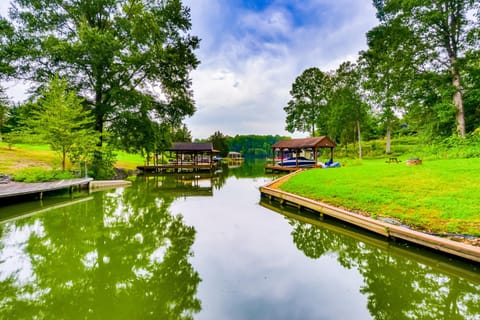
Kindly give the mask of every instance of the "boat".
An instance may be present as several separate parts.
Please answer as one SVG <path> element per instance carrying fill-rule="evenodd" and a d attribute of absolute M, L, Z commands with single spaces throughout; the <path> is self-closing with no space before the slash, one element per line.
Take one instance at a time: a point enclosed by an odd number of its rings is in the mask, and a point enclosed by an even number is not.
<path fill-rule="evenodd" d="M 285 167 L 313 167 L 317 164 L 315 160 L 311 160 L 301 156 L 298 157 L 289 157 L 277 162 L 277 165 Z"/>

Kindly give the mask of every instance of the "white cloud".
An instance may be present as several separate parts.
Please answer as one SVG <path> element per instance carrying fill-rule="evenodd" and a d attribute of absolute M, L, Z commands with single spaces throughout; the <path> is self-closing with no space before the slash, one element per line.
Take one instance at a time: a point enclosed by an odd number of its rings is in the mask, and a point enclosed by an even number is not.
<path fill-rule="evenodd" d="M 358 51 L 366 48 L 365 33 L 376 24 L 375 11 L 370 0 L 277 0 L 259 9 L 252 9 L 256 4 L 250 3 L 251 7 L 240 7 L 241 1 L 231 0 L 184 0 L 185 5 L 191 8 L 192 22 L 191 34 L 199 36 L 202 40 L 199 49 L 196 53 L 202 63 L 192 73 L 193 87 L 197 110 L 193 116 L 185 121 L 195 138 L 206 138 L 218 130 L 227 135 L 244 134 L 272 134 L 291 135 L 285 131 L 285 115 L 283 108 L 288 102 L 292 82 L 307 68 L 315 66 L 325 71 L 334 69 L 343 61 L 356 59 Z M 20 85 L 12 85 L 9 94 L 18 96 Z M 0 12 L 5 15 L 7 6 L 5 1 L 0 1 Z M 306 136 L 308 133 L 298 133 L 294 136 Z"/>
<path fill-rule="evenodd" d="M 283 0 L 275 1 L 269 6 L 259 11 L 253 11 L 246 8 L 232 8 L 231 3 L 224 1 L 207 1 L 191 0 L 186 3 L 192 8 L 193 33 L 202 39 L 201 48 L 198 52 L 202 64 L 192 74 L 197 113 L 186 122 L 195 137 L 206 138 L 218 130 L 227 135 L 244 134 L 272 134 L 291 135 L 285 131 L 285 115 L 283 108 L 289 100 L 289 91 L 295 78 L 307 68 L 316 66 L 325 71 L 334 69 L 343 61 L 356 59 L 358 51 L 366 48 L 365 33 L 376 24 L 375 13 L 370 0 L 310 1 L 299 2 Z M 298 132 L 297 136 L 307 135 Z"/>

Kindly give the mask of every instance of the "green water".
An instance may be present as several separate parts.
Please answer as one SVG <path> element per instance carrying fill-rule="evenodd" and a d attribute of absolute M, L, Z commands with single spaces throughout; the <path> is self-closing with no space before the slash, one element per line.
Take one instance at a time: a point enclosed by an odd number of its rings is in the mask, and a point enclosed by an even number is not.
<path fill-rule="evenodd" d="M 480 319 L 480 272 L 478 264 L 469 263 L 401 243 L 393 243 L 335 221 L 321 220 L 315 215 L 280 208 L 260 198 L 258 187 L 271 180 L 273 176 L 264 176 L 262 164 L 246 162 L 241 168 L 227 169 L 214 175 L 190 174 L 138 178 L 131 187 L 89 194 L 62 195 L 28 203 L 0 207 L 0 319 Z"/>

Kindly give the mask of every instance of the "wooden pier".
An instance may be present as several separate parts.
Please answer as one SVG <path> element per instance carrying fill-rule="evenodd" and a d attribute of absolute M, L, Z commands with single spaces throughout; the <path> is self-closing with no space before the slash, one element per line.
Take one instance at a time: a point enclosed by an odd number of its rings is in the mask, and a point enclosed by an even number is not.
<path fill-rule="evenodd" d="M 305 208 L 318 213 L 322 216 L 326 215 L 365 229 L 391 239 L 399 239 L 466 259 L 480 263 L 480 247 L 475 246 L 432 235 L 400 226 L 381 221 L 345 210 L 328 204 L 279 190 L 276 186 L 280 183 L 296 173 L 294 172 L 270 183 L 260 188 L 261 195 L 267 199 L 277 201 L 282 205 L 290 205 L 300 209 Z"/>
<path fill-rule="evenodd" d="M 292 172 L 303 169 L 305 168 L 295 167 L 290 167 L 275 165 L 266 165 L 265 168 L 266 171 L 275 172 Z"/>
<path fill-rule="evenodd" d="M 172 163 L 153 165 L 137 166 L 137 169 L 145 173 L 152 173 L 169 172 L 192 171 L 212 171 L 216 168 L 217 164 L 216 162 L 198 163 L 176 162 L 172 162 Z"/>
<path fill-rule="evenodd" d="M 40 199 L 42 199 L 45 192 L 53 191 L 63 189 L 70 189 L 71 192 L 74 187 L 79 187 L 87 185 L 94 179 L 92 178 L 81 178 L 79 179 L 72 179 L 55 181 L 51 182 L 31 183 L 27 183 L 11 182 L 0 186 L 0 199 L 5 198 L 12 198 L 21 196 L 26 195 L 34 194 L 38 194 Z"/>

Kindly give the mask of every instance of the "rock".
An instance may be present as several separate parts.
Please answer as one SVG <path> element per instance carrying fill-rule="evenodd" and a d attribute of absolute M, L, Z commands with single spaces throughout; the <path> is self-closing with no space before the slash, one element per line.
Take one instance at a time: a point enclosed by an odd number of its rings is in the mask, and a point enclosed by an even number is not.
<path fill-rule="evenodd" d="M 11 182 L 12 181 L 13 181 L 12 177 L 9 176 L 4 174 L 0 174 L 0 184 L 6 184 Z"/>

